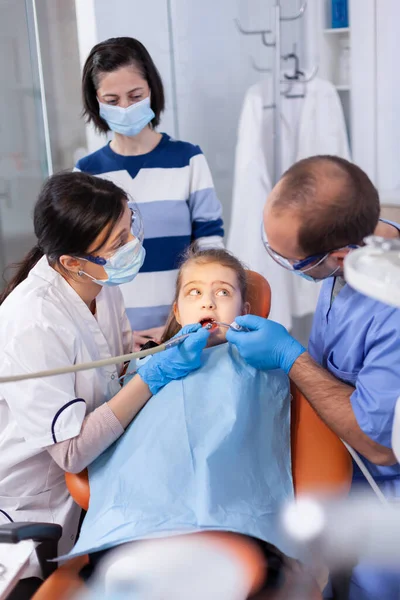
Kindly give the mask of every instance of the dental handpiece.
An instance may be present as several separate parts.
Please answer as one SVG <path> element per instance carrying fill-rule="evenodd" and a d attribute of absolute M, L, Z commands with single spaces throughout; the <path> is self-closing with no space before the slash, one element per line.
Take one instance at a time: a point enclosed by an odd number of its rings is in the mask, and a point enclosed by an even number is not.
<path fill-rule="evenodd" d="M 191 333 L 188 333 L 175 337 L 168 341 L 164 343 L 165 349 L 169 349 L 178 345 L 181 343 L 191 335 Z"/>
<path fill-rule="evenodd" d="M 113 365 L 128 362 L 133 359 L 140 359 L 164 351 L 182 343 L 192 333 L 187 333 L 172 339 L 156 347 L 105 359 L 62 367 L 55 369 L 0 377 L 0 384 L 22 381 L 60 375 Z M 247 331 L 247 329 L 237 326 L 235 322 L 230 325 L 221 322 L 209 321 L 202 325 L 209 330 L 214 329 L 219 326 L 238 331 Z"/>
<path fill-rule="evenodd" d="M 156 347 L 105 359 L 77 364 L 50 370 L 0 377 L 0 384 L 4 383 L 8 383 L 53 376 L 93 369 L 128 362 L 134 359 L 139 359 L 156 354 L 173 347 L 183 342 L 192 333 L 187 333 L 172 339 Z"/>
<path fill-rule="evenodd" d="M 250 331 L 246 328 L 237 325 L 234 321 L 231 325 L 221 322 L 204 320 L 202 327 L 207 330 L 211 331 L 216 329 L 219 327 L 223 327 L 237 331 Z M 191 335 L 191 333 L 188 333 L 174 338 L 163 344 L 164 349 L 168 349 L 178 345 Z M 126 377 L 134 375 L 137 371 L 135 370 L 133 371 L 127 372 L 122 375 L 118 378 L 119 381 L 126 378 Z"/>
<path fill-rule="evenodd" d="M 183 334 L 172 339 L 162 344 L 161 343 L 162 349 L 162 350 L 166 350 L 176 346 L 183 342 L 188 337 L 192 334 L 190 333 L 186 333 L 188 334 Z M 120 381 L 126 378 L 126 377 L 135 375 L 137 372 L 137 370 L 133 370 L 125 373 L 118 378 L 118 381 Z M 156 347 L 160 349 L 160 346 Z M 155 352 L 151 353 L 149 354 L 155 354 L 153 353 Z"/>

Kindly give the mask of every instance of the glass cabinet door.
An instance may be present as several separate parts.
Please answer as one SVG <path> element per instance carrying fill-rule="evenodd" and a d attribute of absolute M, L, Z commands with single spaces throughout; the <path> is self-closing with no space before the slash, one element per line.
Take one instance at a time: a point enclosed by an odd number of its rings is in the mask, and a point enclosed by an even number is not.
<path fill-rule="evenodd" d="M 32 12 L 25 0 L 0 0 L 0 191 L 0 271 L 2 276 L 6 266 L 21 259 L 34 243 L 32 212 L 42 181 L 48 173 L 41 106 L 41 98 L 36 57 L 33 53 L 35 42 L 32 38 L 34 31 L 32 20 Z"/>
<path fill-rule="evenodd" d="M 0 248 L 0 290 L 4 284 L 2 276 L 7 265 L 20 261 L 34 243 L 32 212 L 42 183 L 50 173 L 75 167 L 76 156 L 85 152 L 86 140 L 85 124 L 81 116 L 80 67 L 75 6 L 75 0 L 0 0 Z"/>

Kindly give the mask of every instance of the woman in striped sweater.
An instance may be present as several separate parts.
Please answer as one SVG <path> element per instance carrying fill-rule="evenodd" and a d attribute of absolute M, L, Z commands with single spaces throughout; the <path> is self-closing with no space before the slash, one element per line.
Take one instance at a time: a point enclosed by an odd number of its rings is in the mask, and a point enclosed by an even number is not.
<path fill-rule="evenodd" d="M 137 347 L 151 339 L 159 340 L 172 303 L 179 258 L 193 240 L 201 247 L 222 247 L 223 227 L 221 204 L 217 198 L 207 161 L 199 147 L 186 142 L 173 140 L 168 134 L 156 132 L 164 106 L 164 91 L 160 76 L 148 52 L 140 42 L 132 38 L 111 38 L 96 45 L 92 50 L 84 66 L 82 83 L 84 111 L 87 121 L 92 123 L 101 133 L 114 132 L 113 140 L 97 151 L 78 161 L 75 169 L 111 180 L 128 193 L 139 207 L 144 222 L 146 259 L 140 273 L 134 282 L 122 288 L 128 317 L 134 332 L 135 343 Z"/>

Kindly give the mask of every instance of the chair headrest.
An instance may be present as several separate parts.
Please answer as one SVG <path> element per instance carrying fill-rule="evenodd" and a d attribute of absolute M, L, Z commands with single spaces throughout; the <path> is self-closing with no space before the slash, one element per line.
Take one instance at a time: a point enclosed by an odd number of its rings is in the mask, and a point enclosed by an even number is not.
<path fill-rule="evenodd" d="M 271 304 L 271 292 L 270 285 L 264 277 L 255 271 L 248 270 L 246 271 L 247 279 L 247 296 L 246 300 L 250 303 L 250 313 L 259 316 L 267 318 L 269 316 Z"/>

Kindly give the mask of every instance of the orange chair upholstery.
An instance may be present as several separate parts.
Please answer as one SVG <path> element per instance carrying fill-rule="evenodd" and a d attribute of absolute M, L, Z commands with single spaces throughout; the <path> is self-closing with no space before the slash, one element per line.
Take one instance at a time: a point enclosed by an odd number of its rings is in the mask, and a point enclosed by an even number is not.
<path fill-rule="evenodd" d="M 90 491 L 88 477 L 88 472 L 86 468 L 83 471 L 77 474 L 70 473 L 66 473 L 65 476 L 67 487 L 71 495 L 75 501 L 83 510 L 87 511 L 89 505 Z"/>
<path fill-rule="evenodd" d="M 291 382 L 292 405 L 291 417 L 292 474 L 296 494 L 316 492 L 326 493 L 333 492 L 347 492 L 350 487 L 352 475 L 352 463 L 350 455 L 340 440 L 321 420 L 303 395 L 293 382 Z M 264 277 L 254 271 L 248 271 L 248 292 L 247 299 L 250 304 L 251 313 L 268 318 L 271 305 L 271 292 L 269 284 Z"/>
<path fill-rule="evenodd" d="M 291 425 L 292 471 L 294 488 L 296 495 L 307 493 L 319 493 L 323 494 L 334 493 L 346 493 L 350 490 L 353 469 L 350 455 L 341 441 L 319 417 L 303 395 L 292 382 L 291 386 L 292 400 Z"/>
<path fill-rule="evenodd" d="M 83 581 L 79 575 L 80 570 L 88 563 L 88 555 L 74 558 L 62 565 L 47 579 L 43 583 L 33 597 L 33 600 L 69 600 L 82 589 L 84 585 Z"/>
<path fill-rule="evenodd" d="M 346 493 L 350 487 L 352 475 L 352 461 L 346 449 L 339 439 L 321 420 L 301 393 L 291 382 L 292 404 L 291 442 L 292 448 L 292 470 L 295 494 L 319 492 Z M 82 584 L 78 574 L 88 557 L 81 557 L 70 561 L 61 567 L 45 582 L 34 596 L 34 600 L 63 600 L 68 597 L 66 593 L 77 590 Z M 250 304 L 251 313 L 267 318 L 270 312 L 271 300 L 271 289 L 265 278 L 253 271 L 248 271 L 248 289 L 247 300 Z M 66 473 L 67 487 L 77 503 L 84 509 L 88 508 L 90 494 L 87 470 L 79 474 Z"/>
<path fill-rule="evenodd" d="M 250 305 L 250 313 L 267 318 L 269 315 L 271 307 L 271 289 L 269 284 L 265 278 L 257 272 L 251 271 L 247 271 L 247 301 Z"/>

